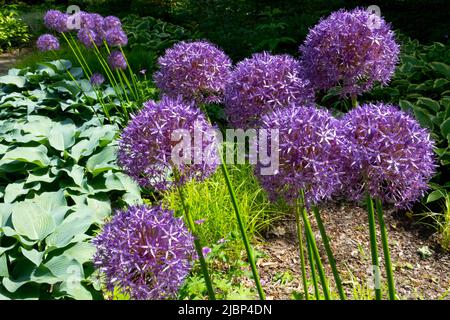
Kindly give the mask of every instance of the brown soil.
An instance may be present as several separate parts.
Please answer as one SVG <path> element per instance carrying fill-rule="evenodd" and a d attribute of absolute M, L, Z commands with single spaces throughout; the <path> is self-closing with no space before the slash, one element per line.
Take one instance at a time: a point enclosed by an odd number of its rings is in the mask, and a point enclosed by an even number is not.
<path fill-rule="evenodd" d="M 438 244 L 434 235 L 422 225 L 419 225 L 405 216 L 391 212 L 386 212 L 385 218 L 388 231 L 391 259 L 395 268 L 394 272 L 397 294 L 400 299 L 450 299 L 450 253 L 443 250 Z M 321 214 L 347 295 L 353 300 L 353 286 L 357 283 L 367 288 L 371 278 L 369 274 L 371 260 L 368 229 L 367 214 L 363 208 L 333 205 L 327 209 L 321 210 Z M 303 288 L 301 279 L 298 249 L 296 238 L 295 221 L 294 217 L 281 220 L 267 233 L 265 241 L 256 246 L 258 250 L 263 252 L 267 255 L 258 261 L 258 267 L 266 294 L 268 299 L 292 299 L 293 292 L 302 292 Z M 381 246 L 381 240 L 378 240 L 382 271 L 383 283 L 386 287 L 383 253 Z M 291 280 L 283 283 L 276 278 L 287 271 L 293 276 Z M 331 271 L 328 265 L 324 263 L 328 277 L 331 282 L 332 291 L 336 292 Z M 318 244 L 322 244 L 319 232 L 311 218 L 312 223 L 316 238 Z M 431 255 L 424 257 L 419 254 L 421 248 L 430 250 Z M 320 246 L 322 261 L 326 262 L 326 253 L 321 245 Z M 313 286 L 308 291 L 313 295 Z M 369 288 L 363 292 L 373 292 Z M 387 292 L 384 292 L 384 298 L 387 298 Z M 362 298 L 359 294 L 355 298 Z"/>

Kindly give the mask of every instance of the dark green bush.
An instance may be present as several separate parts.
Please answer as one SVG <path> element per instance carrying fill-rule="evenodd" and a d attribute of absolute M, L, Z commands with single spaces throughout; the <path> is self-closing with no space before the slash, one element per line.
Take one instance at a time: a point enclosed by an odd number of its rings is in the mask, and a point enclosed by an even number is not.
<path fill-rule="evenodd" d="M 14 48 L 18 48 L 23 46 L 27 44 L 31 37 L 27 26 L 19 17 L 18 13 L 14 10 L 15 6 L 8 6 L 0 9 L 0 52 Z"/>

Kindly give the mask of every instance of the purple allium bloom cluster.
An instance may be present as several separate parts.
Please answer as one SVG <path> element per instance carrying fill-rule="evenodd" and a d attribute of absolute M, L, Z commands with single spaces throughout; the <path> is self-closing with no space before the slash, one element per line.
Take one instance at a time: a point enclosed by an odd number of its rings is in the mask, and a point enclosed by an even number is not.
<path fill-rule="evenodd" d="M 335 192 L 341 188 L 341 178 L 344 173 L 341 163 L 341 150 L 346 147 L 345 137 L 339 127 L 339 121 L 332 116 L 327 110 L 319 109 L 314 106 L 303 106 L 291 105 L 290 107 L 279 109 L 262 117 L 261 122 L 262 128 L 279 130 L 279 170 L 273 175 L 260 175 L 262 164 L 258 163 L 255 169 L 255 173 L 271 199 L 275 200 L 281 197 L 288 203 L 294 204 L 300 194 L 300 190 L 305 191 L 305 198 L 308 205 L 329 199 Z"/>
<path fill-rule="evenodd" d="M 128 39 L 124 31 L 119 27 L 115 27 L 106 31 L 105 36 L 105 40 L 107 41 L 108 45 L 113 47 L 120 46 L 122 47 L 127 45 L 128 41 Z"/>
<path fill-rule="evenodd" d="M 189 273 L 196 255 L 193 244 L 193 237 L 188 231 L 182 219 L 174 217 L 173 212 L 158 206 L 151 207 L 143 205 L 131 206 L 125 211 L 117 211 L 111 221 L 105 225 L 102 231 L 93 241 L 97 249 L 94 259 L 94 263 L 106 277 L 106 287 L 111 293 L 116 289 L 126 294 L 132 299 L 144 300 L 153 299 L 168 299 L 175 298 L 180 287 Z"/>
<path fill-rule="evenodd" d="M 77 36 L 79 41 L 85 46 L 85 47 L 90 48 L 94 47 L 94 44 L 99 47 L 102 43 L 102 38 L 98 33 L 91 29 L 85 28 L 81 28 L 78 32 Z"/>
<path fill-rule="evenodd" d="M 257 126 L 262 115 L 270 113 L 279 108 L 288 107 L 291 103 L 302 104 L 307 104 L 314 101 L 314 92 L 308 81 L 301 75 L 299 62 L 288 55 L 272 55 L 265 52 L 263 53 L 255 54 L 250 58 L 238 63 L 226 87 L 225 94 L 225 109 L 229 122 L 233 127 L 244 129 Z"/>
<path fill-rule="evenodd" d="M 342 87 L 341 96 L 355 96 L 371 89 L 376 80 L 386 85 L 392 76 L 398 61 L 399 47 L 395 40 L 395 36 L 388 23 L 382 18 L 364 9 L 357 8 L 351 11 L 340 10 L 335 12 L 312 28 L 309 33 L 304 44 L 300 47 L 302 66 L 307 77 L 318 90 L 326 90 L 337 85 Z"/>
<path fill-rule="evenodd" d="M 96 72 L 92 74 L 90 78 L 90 83 L 94 86 L 98 86 L 104 83 L 105 79 L 103 75 L 100 73 Z"/>
<path fill-rule="evenodd" d="M 372 197 L 399 208 L 406 208 L 423 196 L 428 187 L 427 183 L 433 176 L 436 166 L 433 155 L 434 144 L 427 129 L 422 128 L 412 116 L 402 111 L 397 106 L 380 104 L 365 104 L 347 113 L 341 120 L 342 127 L 348 140 L 348 150 L 351 150 L 351 162 L 343 160 L 348 163 L 347 170 L 346 195 L 356 200 L 361 200 L 366 192 Z"/>
<path fill-rule="evenodd" d="M 103 30 L 107 31 L 107 30 L 118 27 L 122 27 L 122 25 L 120 19 L 115 16 L 108 16 L 104 18 L 103 23 Z"/>
<path fill-rule="evenodd" d="M 127 63 L 125 58 L 121 52 L 119 51 L 112 51 L 108 57 L 108 63 L 112 70 L 115 70 L 120 69 L 125 70 L 127 67 Z"/>
<path fill-rule="evenodd" d="M 228 81 L 231 70 L 232 62 L 224 52 L 214 45 L 205 41 L 197 41 L 193 42 L 179 42 L 166 51 L 165 55 L 158 59 L 159 69 L 154 75 L 154 81 L 163 94 L 173 97 L 182 96 L 185 101 L 194 101 L 199 104 L 212 103 L 218 103 L 222 101 L 226 82 Z"/>
<path fill-rule="evenodd" d="M 85 28 L 93 30 L 97 32 L 98 32 L 103 29 L 103 25 L 104 19 L 101 15 L 94 13 L 81 12 L 81 28 Z"/>
<path fill-rule="evenodd" d="M 58 10 L 48 10 L 44 16 L 44 23 L 45 25 L 48 29 L 58 31 L 60 21 L 63 16 L 63 13 Z"/>
<path fill-rule="evenodd" d="M 164 96 L 160 102 L 149 101 L 144 104 L 144 108 L 133 118 L 123 132 L 119 143 L 118 162 L 125 172 L 129 175 L 143 187 L 151 187 L 158 191 L 164 191 L 175 185 L 180 185 L 192 179 L 203 180 L 212 174 L 216 169 L 219 163 L 215 128 L 210 125 L 202 112 L 191 104 L 183 101 L 181 97 L 174 99 Z M 191 163 L 172 158 L 173 148 L 178 145 L 181 140 L 188 145 L 179 153 L 174 153 L 178 156 L 189 158 Z M 179 179 L 175 182 L 173 168 L 178 171 Z M 176 136 L 182 130 L 190 136 Z"/>
<path fill-rule="evenodd" d="M 60 46 L 58 39 L 54 36 L 50 34 L 43 34 L 38 38 L 36 43 L 38 50 L 43 51 L 59 50 Z"/>

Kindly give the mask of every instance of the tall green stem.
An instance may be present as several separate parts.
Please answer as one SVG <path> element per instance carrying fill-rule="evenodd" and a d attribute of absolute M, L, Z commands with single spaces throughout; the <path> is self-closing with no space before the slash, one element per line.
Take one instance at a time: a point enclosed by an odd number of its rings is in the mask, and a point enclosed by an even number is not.
<path fill-rule="evenodd" d="M 315 266 L 314 259 L 310 242 L 308 238 L 306 229 L 306 225 L 304 225 L 304 227 L 306 242 L 307 249 L 308 259 L 310 266 L 311 272 L 311 276 L 313 284 L 316 300 L 320 300 L 320 295 L 316 274 L 316 270 Z"/>
<path fill-rule="evenodd" d="M 396 300 L 395 288 L 395 284 L 394 280 L 392 267 L 389 249 L 388 238 L 387 232 L 383 216 L 383 211 L 381 202 L 379 199 L 375 199 L 375 204 L 379 223 L 380 227 L 383 250 L 385 262 L 385 266 L 387 278 L 389 295 L 390 300 Z"/>
<path fill-rule="evenodd" d="M 326 300 L 330 300 L 330 294 L 325 274 L 317 246 L 311 226 L 307 214 L 305 206 L 305 200 L 303 191 L 301 191 L 301 197 L 303 209 L 301 210 L 304 224 L 306 229 L 307 237 L 310 242 L 311 247 L 312 251 L 317 267 L 319 275 L 320 280 L 322 285 L 324 296 Z"/>
<path fill-rule="evenodd" d="M 308 286 L 307 281 L 306 275 L 305 260 L 303 248 L 302 225 L 301 227 L 300 215 L 299 210 L 300 212 L 300 206 L 298 202 L 297 204 L 295 212 L 295 213 L 297 229 L 297 233 L 299 249 L 299 253 L 300 259 L 301 269 L 303 285 L 305 297 L 305 300 L 309 300 Z"/>
<path fill-rule="evenodd" d="M 221 167 L 231 199 L 232 203 L 236 216 L 241 234 L 243 240 L 247 255 L 251 268 L 254 279 L 259 296 L 261 300 L 265 300 L 265 295 L 261 285 L 259 275 L 256 266 L 255 260 L 253 254 L 253 250 L 249 242 L 243 222 L 241 216 L 240 209 L 237 202 L 235 193 L 228 172 L 222 153 L 219 149 L 219 153 L 221 158 Z"/>
<path fill-rule="evenodd" d="M 333 255 L 331 247 L 329 243 L 329 240 L 326 233 L 318 208 L 314 205 L 313 210 L 318 226 L 328 258 L 328 260 L 331 266 L 333 274 L 339 294 L 341 300 L 347 300 L 343 289 L 341 280 L 336 266 L 336 262 Z"/>
<path fill-rule="evenodd" d="M 369 231 L 371 251 L 372 260 L 372 264 L 374 276 L 375 294 L 376 300 L 381 300 L 380 275 L 380 271 L 378 257 L 377 247 L 376 232 L 374 212 L 374 207 L 372 198 L 368 194 L 367 199 L 367 207 L 369 226 Z"/>
<path fill-rule="evenodd" d="M 185 215 L 186 220 L 188 224 L 190 230 L 194 237 L 194 244 L 197 254 L 199 258 L 201 268 L 204 278 L 208 293 L 209 299 L 212 300 L 216 300 L 212 283 L 208 270 L 206 261 L 203 255 L 202 248 L 200 241 L 196 233 L 195 224 L 191 215 L 188 207 L 186 203 L 185 197 L 181 187 L 177 185 L 177 188 Z M 173 171 L 176 172 L 176 170 Z M 177 176 L 177 174 L 174 175 Z"/>
<path fill-rule="evenodd" d="M 351 96 L 352 108 L 356 108 L 358 104 L 357 100 L 357 96 L 355 95 L 353 95 Z"/>

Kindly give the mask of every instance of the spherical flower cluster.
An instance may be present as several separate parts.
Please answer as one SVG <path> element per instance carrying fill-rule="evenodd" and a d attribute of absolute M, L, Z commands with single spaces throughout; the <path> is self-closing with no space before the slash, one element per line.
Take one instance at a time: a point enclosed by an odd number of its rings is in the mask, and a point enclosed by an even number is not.
<path fill-rule="evenodd" d="M 127 67 L 127 63 L 125 58 L 121 52 L 119 51 L 112 51 L 108 57 L 108 63 L 112 70 L 115 70 L 120 69 L 125 70 Z"/>
<path fill-rule="evenodd" d="M 346 147 L 345 137 L 339 129 L 339 121 L 332 116 L 328 111 L 311 106 L 304 106 L 292 105 L 287 108 L 279 109 L 262 117 L 261 122 L 261 127 L 267 129 L 278 129 L 279 153 L 279 170 L 272 175 L 261 175 L 262 164 L 258 163 L 255 168 L 255 173 L 272 200 L 282 197 L 287 203 L 294 204 L 300 194 L 300 190 L 305 191 L 305 197 L 307 205 L 330 199 L 335 192 L 341 188 L 341 178 L 344 174 L 340 158 L 341 150 Z M 273 138 L 271 132 L 268 139 Z"/>
<path fill-rule="evenodd" d="M 107 31 L 107 30 L 118 27 L 122 27 L 122 25 L 120 19 L 114 16 L 108 16 L 104 18 L 103 23 L 103 30 Z"/>
<path fill-rule="evenodd" d="M 58 39 L 54 36 L 50 34 L 43 34 L 38 38 L 36 43 L 38 50 L 43 51 L 59 50 L 60 46 Z"/>
<path fill-rule="evenodd" d="M 78 32 L 77 36 L 79 41 L 85 46 L 85 47 L 90 48 L 94 47 L 94 44 L 99 47 L 102 43 L 102 39 L 100 35 L 98 33 L 91 29 L 85 28 L 81 28 Z"/>
<path fill-rule="evenodd" d="M 279 108 L 286 107 L 292 103 L 301 104 L 307 104 L 314 100 L 313 88 L 309 85 L 309 81 L 304 79 L 300 70 L 299 62 L 287 55 L 274 55 L 264 52 L 265 53 L 255 54 L 250 58 L 238 63 L 226 87 L 225 94 L 225 109 L 229 122 L 233 127 L 246 129 L 251 127 L 258 126 L 261 116 L 269 113 Z"/>
<path fill-rule="evenodd" d="M 48 29 L 58 31 L 60 21 L 63 16 L 63 13 L 58 10 L 48 10 L 44 16 L 43 20 L 45 25 Z"/>
<path fill-rule="evenodd" d="M 110 29 L 105 33 L 105 38 L 109 46 L 115 47 L 116 46 L 126 46 L 128 42 L 128 39 L 124 31 L 119 27 L 115 27 Z"/>
<path fill-rule="evenodd" d="M 90 78 L 90 83 L 94 86 L 98 86 L 104 83 L 105 79 L 103 75 L 100 73 L 96 72 L 92 74 Z"/>
<path fill-rule="evenodd" d="M 113 293 L 116 289 L 134 299 L 144 300 L 153 299 L 166 299 L 175 298 L 178 291 L 192 267 L 192 260 L 196 258 L 193 242 L 193 237 L 188 231 L 181 218 L 175 218 L 172 211 L 166 210 L 159 206 L 151 207 L 140 205 L 129 207 L 126 211 L 117 211 L 111 221 L 105 225 L 102 231 L 93 241 L 97 249 L 94 259 L 94 263 L 106 277 L 106 289 Z"/>
<path fill-rule="evenodd" d="M 81 12 L 81 28 L 85 28 L 93 30 L 99 33 L 99 31 L 103 29 L 104 18 L 101 15 L 94 13 Z"/>
<path fill-rule="evenodd" d="M 202 180 L 211 175 L 216 169 L 219 163 L 217 152 L 217 142 L 214 129 L 205 118 L 204 114 L 196 107 L 183 101 L 181 97 L 174 99 L 164 96 L 160 102 L 149 101 L 144 104 L 144 108 L 133 118 L 123 132 L 119 143 L 118 162 L 124 171 L 142 186 L 152 188 L 158 191 L 164 191 L 175 185 L 180 185 L 191 179 Z"/>
<path fill-rule="evenodd" d="M 371 89 L 376 80 L 386 85 L 392 76 L 398 61 L 399 47 L 395 40 L 395 36 L 388 23 L 382 18 L 364 9 L 357 8 L 351 11 L 340 10 L 323 19 L 310 30 L 305 42 L 300 48 L 302 64 L 306 76 L 318 90 L 326 90 L 339 84 L 342 88 L 341 96 L 355 96 Z"/>
<path fill-rule="evenodd" d="M 394 106 L 381 104 L 365 104 L 349 112 L 341 120 L 342 128 L 348 140 L 348 148 L 352 155 L 351 162 L 347 161 L 347 170 L 346 195 L 356 200 L 363 198 L 366 193 L 375 198 L 399 208 L 406 208 L 421 197 L 427 189 L 427 184 L 435 172 L 435 164 L 433 154 L 434 145 L 427 130 L 421 127 L 413 117 Z"/>
<path fill-rule="evenodd" d="M 163 94 L 173 97 L 180 95 L 187 101 L 194 101 L 201 104 L 208 103 L 217 103 L 222 101 L 225 85 L 228 80 L 232 64 L 231 60 L 224 52 L 214 45 L 205 41 L 197 41 L 193 42 L 179 42 L 166 51 L 165 55 L 158 59 L 159 69 L 154 75 L 154 81 Z"/>

